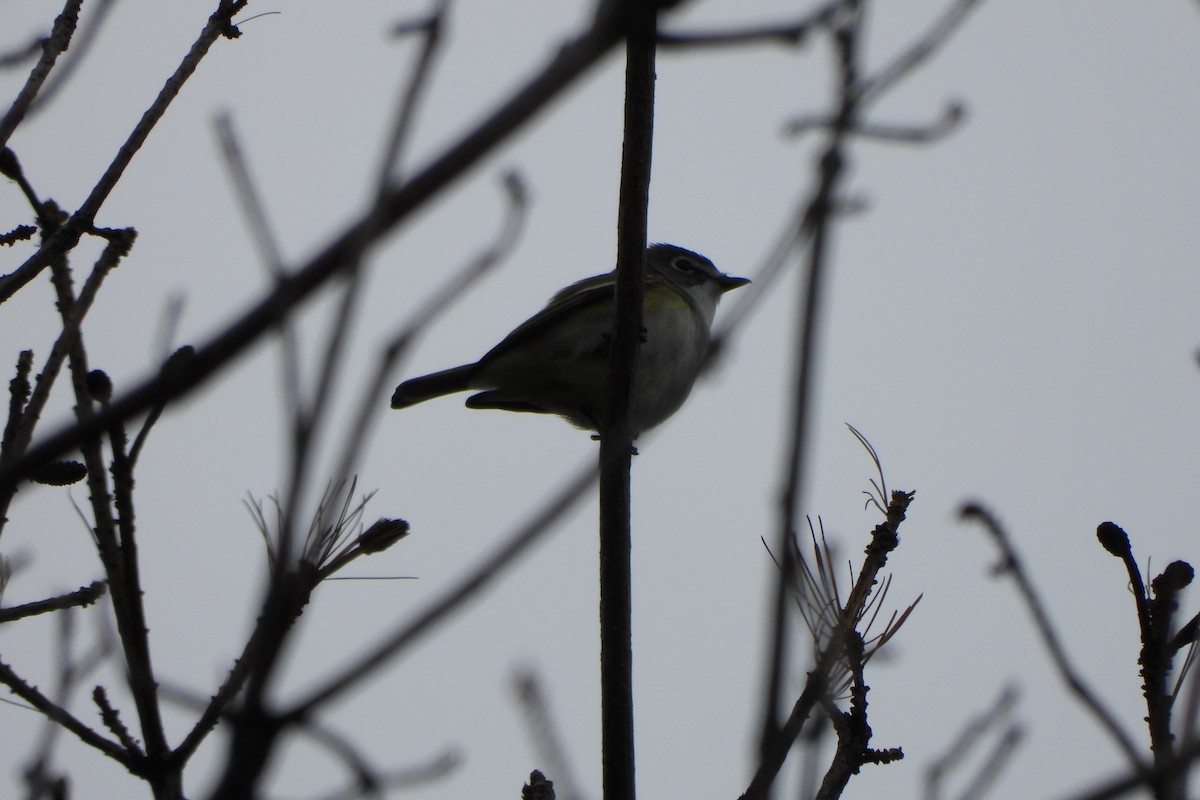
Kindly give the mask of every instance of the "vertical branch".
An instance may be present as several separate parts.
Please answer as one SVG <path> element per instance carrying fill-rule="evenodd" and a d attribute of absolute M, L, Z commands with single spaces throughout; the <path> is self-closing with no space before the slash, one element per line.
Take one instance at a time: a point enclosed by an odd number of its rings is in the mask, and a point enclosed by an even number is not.
<path fill-rule="evenodd" d="M 105 231 L 109 242 L 77 296 L 71 302 L 67 319 L 46 360 L 20 410 L 19 418 L 13 416 L 15 408 L 10 402 L 10 416 L 0 456 L 0 465 L 20 458 L 28 447 L 62 365 L 68 355 L 85 316 L 89 310 L 105 278 L 132 246 L 135 235 L 131 228 L 119 232 Z M 7 511 L 18 489 L 17 482 L 0 483 L 0 534 L 7 523 Z"/>
<path fill-rule="evenodd" d="M 96 544 L 111 590 L 114 614 L 127 667 L 127 681 L 138 715 L 147 755 L 152 763 L 153 774 L 145 774 L 157 797 L 181 797 L 181 779 L 178 771 L 158 768 L 166 761 L 169 751 L 157 694 L 157 684 L 151 663 L 148 633 L 136 567 L 133 533 L 132 480 L 118 464 L 124 459 L 124 430 L 119 421 L 110 427 L 114 456 L 113 469 L 117 498 L 110 494 L 104 471 L 102 446 L 98 437 L 85 441 L 81 449 L 86 465 Z M 69 266 L 63 257 L 51 262 L 52 278 L 63 327 L 63 334 L 76 402 L 76 416 L 82 424 L 93 417 L 92 396 L 88 381 L 88 362 L 79 325 L 80 319 Z M 92 275 L 105 275 L 114 262 L 101 258 Z M 119 514 L 114 515 L 114 501 Z"/>
<path fill-rule="evenodd" d="M 1169 770 L 1178 755 L 1171 723 L 1173 696 L 1169 688 L 1169 676 L 1175 667 L 1173 650 L 1171 646 L 1171 631 L 1178 606 L 1180 592 L 1192 582 L 1195 570 L 1186 562 L 1173 561 L 1151 583 L 1153 595 L 1150 604 L 1150 628 L 1142 633 L 1143 645 L 1139 659 L 1148 714 L 1146 718 L 1149 730 L 1154 765 L 1167 773 L 1162 782 L 1152 787 L 1157 797 L 1172 798 L 1185 798 L 1182 781 L 1188 770 Z"/>
<path fill-rule="evenodd" d="M 857 39 L 861 20 L 860 0 L 847 0 L 837 10 L 831 23 L 839 60 L 839 107 L 832 121 L 829 139 L 820 160 L 818 184 L 804 214 L 803 226 L 811 232 L 806 281 L 801 283 L 801 309 L 795 344 L 797 371 L 795 376 L 794 403 L 786 477 L 780 500 L 781 521 L 777 549 L 783 560 L 777 573 L 767 682 L 762 713 L 760 748 L 762 758 L 768 758 L 779 730 L 779 713 L 784 675 L 787 669 L 787 618 L 790 588 L 794 579 L 795 559 L 788 542 L 796 528 L 804 481 L 804 460 L 808 447 L 808 425 L 813 391 L 816 344 L 836 195 L 844 172 L 845 141 L 857 122 L 859 102 Z"/>
<path fill-rule="evenodd" d="M 32 389 L 29 381 L 33 360 L 33 350 L 22 350 L 19 355 L 14 378 L 10 382 L 10 398 L 8 415 L 2 441 L 0 441 L 0 462 L 11 458 L 15 448 L 15 442 L 18 436 Z M 5 515 L 0 511 L 0 519 Z"/>
<path fill-rule="evenodd" d="M 1194 579 L 1194 570 L 1188 562 L 1178 561 L 1170 563 L 1161 574 L 1153 579 L 1148 594 L 1127 533 L 1112 521 L 1105 521 L 1097 527 L 1097 538 L 1106 551 L 1120 559 L 1125 566 L 1135 601 L 1142 645 L 1138 661 L 1143 682 L 1142 687 L 1147 706 L 1147 722 L 1154 765 L 1162 776 L 1155 782 L 1146 781 L 1156 797 L 1184 797 L 1183 788 L 1187 770 L 1178 771 L 1170 768 L 1178 756 L 1171 721 L 1174 696 L 1169 687 L 1169 676 L 1175 669 L 1174 657 L 1179 648 L 1173 643 L 1172 631 L 1180 593 Z"/>
<path fill-rule="evenodd" d="M 627 4 L 627 63 L 625 97 L 625 120 L 618 228 L 617 270 L 613 344 L 608 385 L 608 417 L 603 423 L 600 451 L 600 607 L 601 629 L 602 776 L 604 797 L 631 800 L 635 797 L 635 764 L 632 686 L 630 472 L 634 434 L 629 412 L 642 327 L 647 213 L 652 149 L 657 11 L 654 4 L 634 1 Z"/>

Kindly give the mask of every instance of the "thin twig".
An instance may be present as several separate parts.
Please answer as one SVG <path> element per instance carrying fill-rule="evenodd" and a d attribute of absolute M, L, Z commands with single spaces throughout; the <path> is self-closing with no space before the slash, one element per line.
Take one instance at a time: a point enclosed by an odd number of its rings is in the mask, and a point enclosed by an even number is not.
<path fill-rule="evenodd" d="M 262 262 L 266 267 L 271 278 L 279 285 L 285 277 L 285 269 L 280 248 L 271 226 L 260 194 L 250 174 L 249 167 L 235 133 L 231 113 L 221 113 L 215 123 L 222 154 L 234 185 L 235 192 L 245 216 L 247 226 Z M 282 351 L 281 368 L 286 418 L 294 421 L 300 414 L 301 391 L 298 346 L 290 316 L 277 321 Z"/>
<path fill-rule="evenodd" d="M 10 397 L 8 413 L 2 441 L 0 445 L 0 462 L 9 460 L 12 456 L 21 427 L 25 409 L 32 389 L 29 379 L 32 368 L 33 350 L 23 350 L 19 354 L 14 377 L 10 382 Z"/>
<path fill-rule="evenodd" d="M 513 685 L 533 741 L 538 760 L 555 779 L 557 787 L 556 791 L 561 800 L 579 800 L 582 796 L 573 777 L 566 751 L 538 677 L 532 670 L 524 670 L 513 676 Z"/>
<path fill-rule="evenodd" d="M 1004 688 L 990 707 L 976 716 L 955 733 L 947 750 L 926 766 L 924 780 L 924 795 L 926 800 L 940 800 L 942 780 L 950 771 L 961 766 L 976 746 L 981 743 L 986 735 L 1005 724 L 1018 699 L 1018 689 L 1011 685 Z"/>
<path fill-rule="evenodd" d="M 1058 671 L 1060 676 L 1080 701 L 1096 718 L 1126 756 L 1131 768 L 1144 775 L 1147 767 L 1135 746 L 1114 715 L 1103 704 L 1071 662 L 1040 598 L 1025 572 L 1018 555 L 1006 531 L 992 513 L 979 503 L 972 502 L 964 505 L 960 510 L 961 519 L 979 521 L 991 535 L 1002 555 L 998 569 L 1012 578 Z"/>
<path fill-rule="evenodd" d="M 138 432 L 130 449 L 128 459 L 131 465 L 136 465 L 149 434 L 165 409 L 165 402 L 161 402 L 152 407 Z M 185 345 L 174 352 L 166 359 L 162 369 L 169 371 L 172 370 L 185 369 L 194 352 L 193 348 Z"/>
<path fill-rule="evenodd" d="M 45 717 L 73 733 L 80 741 L 94 748 L 136 774 L 140 773 L 140 762 L 117 743 L 108 740 L 41 693 L 37 688 L 27 683 L 6 663 L 0 660 L 0 681 L 16 695 L 38 711 Z"/>
<path fill-rule="evenodd" d="M 890 143 L 913 144 L 926 144 L 938 142 L 957 129 L 966 117 L 965 105 L 957 101 L 950 101 L 938 119 L 924 124 L 900 124 L 863 121 L 858 124 L 853 132 L 856 138 Z M 787 135 L 795 137 L 813 130 L 828 129 L 834 123 L 830 119 L 818 116 L 801 116 L 786 123 L 784 130 Z"/>
<path fill-rule="evenodd" d="M 495 239 L 480 253 L 459 270 L 421 306 L 383 348 L 371 381 L 363 391 L 354 419 L 359 420 L 349 433 L 339 458 L 336 475 L 349 475 L 360 456 L 378 415 L 371 412 L 377 408 L 386 383 L 397 365 L 421 332 L 454 301 L 465 296 L 467 290 L 511 255 L 521 235 L 528 215 L 528 193 L 518 173 L 510 172 L 503 175 L 502 184 L 505 194 L 505 214 Z"/>
<path fill-rule="evenodd" d="M 779 727 L 776 735 L 769 740 L 763 748 L 757 768 L 745 792 L 740 796 L 738 800 L 761 800 L 769 796 L 770 790 L 790 751 L 806 723 L 828 693 L 828 679 L 830 672 L 841 657 L 836 640 L 828 647 L 819 653 L 816 664 L 807 676 L 804 688 L 792 707 L 788 717 Z"/>
<path fill-rule="evenodd" d="M 422 46 L 418 55 L 416 65 L 406 85 L 396 109 L 396 114 L 376 172 L 376 189 L 379 196 L 389 187 L 397 184 L 405 145 L 412 135 L 414 129 L 417 109 L 431 82 L 434 58 L 443 43 L 450 0 L 435 0 L 435 7 L 419 24 L 412 27 L 409 32 L 419 32 L 422 37 Z"/>
<path fill-rule="evenodd" d="M 1178 774 L 1188 771 L 1200 758 L 1200 742 L 1194 742 L 1190 748 L 1178 750 L 1170 760 L 1144 769 L 1130 768 L 1121 774 L 1098 783 L 1091 788 L 1067 797 L 1067 800 L 1109 800 L 1131 794 L 1140 789 L 1150 788 L 1176 778 Z"/>
<path fill-rule="evenodd" d="M 79 11 L 82 5 L 82 0 L 66 0 L 62 10 L 56 19 L 49 36 L 41 41 L 42 55 L 31 71 L 24 85 L 8 110 L 0 120 L 0 147 L 5 146 L 12 134 L 25 116 L 57 60 L 68 48 L 78 22 Z"/>
<path fill-rule="evenodd" d="M 951 39 L 954 33 L 966 20 L 971 12 L 980 4 L 981 0 L 955 0 L 927 31 L 885 67 L 866 79 L 861 91 L 860 101 L 865 105 L 870 104 L 881 97 L 894 85 L 914 72 Z"/>
<path fill-rule="evenodd" d="M 462 762 L 462 758 L 454 750 L 448 750 L 422 764 L 379 772 L 373 776 L 376 790 L 390 790 L 400 792 L 424 787 L 436 781 L 449 777 Z M 364 787 L 356 782 L 343 790 L 326 795 L 322 800 L 356 800 L 364 795 Z"/>
<path fill-rule="evenodd" d="M 979 800 L 985 796 L 1004 771 L 1006 766 L 1014 756 L 1019 745 L 1025 735 L 1024 729 L 1019 725 L 1014 724 L 1006 728 L 990 750 L 986 759 L 976 772 L 974 777 L 958 796 L 957 800 Z"/>
<path fill-rule="evenodd" d="M 125 725 L 117 709 L 111 704 L 106 691 L 102 686 L 97 686 L 92 693 L 93 700 L 100 712 L 101 718 L 105 725 L 118 739 L 127 750 L 133 755 L 144 756 L 140 745 Z"/>
<path fill-rule="evenodd" d="M 79 27 L 73 38 L 73 45 L 34 100 L 29 109 L 30 114 L 38 112 L 49 104 L 76 73 L 98 39 L 100 30 L 117 4 L 115 0 L 93 0 L 88 4 L 89 10 L 83 25 Z"/>
<path fill-rule="evenodd" d="M 107 584 L 103 581 L 95 581 L 89 585 L 71 592 L 42 600 L 9 607 L 0 608 L 0 623 L 5 623 L 45 613 L 60 611 L 75 607 L 85 607 L 97 601 L 106 592 Z"/>
<path fill-rule="evenodd" d="M 368 225 L 361 240 L 347 252 L 342 269 L 343 274 L 342 297 L 329 334 L 325 337 L 326 347 L 321 360 L 312 400 L 296 418 L 293 430 L 293 486 L 289 489 L 287 515 L 294 513 L 304 483 L 308 449 L 318 426 L 328 417 L 324 412 L 331 396 L 348 338 L 362 288 L 362 261 L 371 240 L 364 234 L 372 225 Z M 401 92 L 376 173 L 373 209 L 381 215 L 385 196 L 398 182 L 397 173 L 404 144 L 411 137 L 419 104 L 431 82 L 434 59 L 443 43 L 443 26 L 447 16 L 448 0 L 440 0 L 420 29 L 422 43 L 415 66 Z M 352 446 L 344 448 L 342 471 L 332 478 L 345 482 L 359 453 L 362 434 L 353 437 Z M 359 417 L 362 429 L 371 415 L 365 414 Z M 371 396 L 372 405 L 378 405 L 378 392 Z"/>
<path fill-rule="evenodd" d="M 833 0 L 794 21 L 736 29 L 732 28 L 710 31 L 660 31 L 657 36 L 658 45 L 665 48 L 684 48 L 736 46 L 741 47 L 746 45 L 763 43 L 796 46 L 803 44 L 814 30 L 827 23 L 842 0 Z"/>

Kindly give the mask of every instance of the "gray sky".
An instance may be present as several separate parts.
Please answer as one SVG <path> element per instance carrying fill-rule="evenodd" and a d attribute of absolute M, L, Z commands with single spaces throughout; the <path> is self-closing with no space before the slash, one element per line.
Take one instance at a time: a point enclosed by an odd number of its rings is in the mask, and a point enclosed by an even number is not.
<path fill-rule="evenodd" d="M 1124 525 L 1151 571 L 1194 555 L 1200 275 L 1198 252 L 1200 15 L 1194 3 L 990 1 L 934 60 L 880 104 L 879 121 L 921 124 L 960 99 L 969 113 L 959 132 L 935 146 L 855 145 L 850 188 L 869 208 L 838 226 L 825 318 L 806 512 L 821 516 L 844 557 L 857 561 L 876 516 L 861 507 L 874 468 L 843 424 L 855 424 L 881 452 L 889 485 L 918 493 L 892 562 L 891 608 L 925 597 L 890 652 L 868 670 L 875 747 L 903 746 L 907 759 L 854 778 L 846 797 L 917 797 L 925 767 L 1008 682 L 1018 683 L 1027 738 L 994 796 L 1055 797 L 1120 770 L 1119 754 L 1057 683 L 1010 584 L 987 579 L 995 553 L 980 531 L 955 521 L 964 499 L 985 499 L 1009 526 L 1079 665 L 1141 742 L 1135 615 L 1121 566 L 1094 543 L 1095 525 L 1108 518 Z M 249 21 L 239 41 L 219 41 L 106 205 L 99 224 L 137 227 L 140 237 L 87 320 L 91 360 L 125 386 L 160 358 L 167 307 L 181 297 L 185 310 L 169 344 L 200 343 L 267 286 L 218 153 L 211 120 L 229 110 L 288 259 L 303 261 L 364 207 L 393 102 L 414 50 L 383 32 L 428 4 L 363 2 L 331 12 L 325 3 L 251 4 Z M 645 439 L 634 465 L 635 675 L 639 789 L 644 797 L 736 798 L 749 778 L 772 565 L 758 538 L 773 534 L 785 435 L 798 276 L 790 275 L 735 335 L 727 357 L 675 418 Z M 417 764 L 453 747 L 466 760 L 450 779 L 413 793 L 417 797 L 515 796 L 530 769 L 540 766 L 510 689 L 513 671 L 530 667 L 542 678 L 579 783 L 599 796 L 595 505 L 593 497 L 494 590 L 327 717 L 382 765 Z M 612 268 L 620 145 L 622 64 L 615 57 L 376 252 L 338 405 L 345 421 L 388 335 L 453 271 L 493 237 L 501 218 L 500 172 L 517 168 L 532 190 L 531 216 L 514 256 L 431 327 L 395 379 L 474 360 L 567 282 Z M 466 411 L 455 397 L 392 413 L 383 395 L 359 487 L 378 491 L 366 515 L 408 518 L 413 536 L 352 573 L 420 579 L 324 585 L 305 616 L 282 695 L 307 687 L 436 597 L 597 449 L 585 434 L 549 417 Z M 277 345 L 268 345 L 164 417 L 143 455 L 138 512 L 156 662 L 166 684 L 206 697 L 252 625 L 265 554 L 241 499 L 275 493 L 286 475 Z M 830 84 L 824 43 L 795 51 L 776 46 L 660 55 L 650 237 L 701 251 L 727 272 L 754 278 L 788 213 L 812 182 L 816 137 L 784 138 L 785 121 L 826 108 Z M 119 3 L 83 72 L 12 140 L 35 187 L 75 209 L 210 14 L 211 2 Z M 459 0 L 408 164 L 420 164 L 538 66 L 587 16 L 589 4 Z M 17 498 L 2 550 L 31 559 L 4 599 L 12 605 L 90 582 L 100 572 L 66 492 L 38 487 Z M 48 285 L 30 291 L 0 314 L 1 363 L 27 346 L 46 356 L 55 318 Z M 879 67 L 929 24 L 944 4 L 924 1 L 874 6 L 867 59 Z M 706 0 L 668 21 L 670 29 L 788 19 L 799 12 L 785 0 Z M 340 785 L 344 774 L 321 750 L 290 747 L 270 786 L 296 798 Z M 55 657 L 50 619 L 0 630 L 3 658 L 40 682 Z M 113 796 L 130 785 L 122 771 L 65 740 L 59 752 L 81 796 Z M 30 748 L 31 714 L 8 706 L 0 711 L 0 785 L 10 786 Z M 5 48 L 48 25 L 44 3 L 7 3 Z M 330 305 L 322 301 L 304 314 L 306 365 L 316 364 Z M 25 219 L 20 195 L 12 185 L 0 195 L 4 220 Z M 192 793 L 202 795 L 216 747 L 192 771 Z M 93 610 L 76 620 L 85 639 L 95 631 Z M 65 420 L 69 404 L 60 397 L 47 422 Z M 7 98 L 23 75 L 0 75 Z M 800 687 L 807 659 L 800 654 L 791 685 Z M 192 712 L 183 710 L 172 729 L 180 737 Z M 28 251 L 6 253 L 6 272 Z"/>

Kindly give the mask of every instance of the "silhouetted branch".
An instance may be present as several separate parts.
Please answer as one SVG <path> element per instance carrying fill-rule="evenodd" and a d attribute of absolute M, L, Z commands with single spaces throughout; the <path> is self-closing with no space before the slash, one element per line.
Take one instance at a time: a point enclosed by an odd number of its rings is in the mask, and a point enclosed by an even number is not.
<path fill-rule="evenodd" d="M 742 46 L 761 43 L 775 43 L 791 46 L 798 46 L 805 43 L 814 30 L 828 23 L 843 0 L 833 0 L 795 21 L 737 29 L 732 28 L 710 31 L 659 31 L 657 37 L 658 44 L 665 48 L 684 48 L 726 46 Z"/>
<path fill-rule="evenodd" d="M 993 570 L 998 575 L 1007 575 L 1012 578 L 1058 671 L 1060 676 L 1080 701 L 1097 719 L 1124 753 L 1132 769 L 1144 773 L 1146 767 L 1134 744 L 1115 717 L 1103 704 L 1071 662 L 1040 598 L 1025 572 L 1015 548 L 1005 530 L 991 512 L 979 503 L 969 502 L 959 510 L 961 519 L 979 521 L 992 537 L 1001 553 L 1001 560 Z"/>
<path fill-rule="evenodd" d="M 230 174 L 250 234 L 261 260 L 266 267 L 269 275 L 277 284 L 285 278 L 285 268 L 280 248 L 273 233 L 263 202 L 250 174 L 250 169 L 234 131 L 232 115 L 225 113 L 217 117 L 215 124 L 222 155 Z M 287 316 L 277 321 L 282 355 L 280 362 L 282 385 L 282 398 L 287 419 L 293 421 L 299 418 L 302 394 L 299 363 L 299 352 L 291 317 Z"/>
<path fill-rule="evenodd" d="M 420 788 L 439 780 L 446 778 L 459 766 L 462 760 L 459 755 L 452 751 L 447 751 L 423 764 L 407 767 L 380 770 L 371 776 L 373 790 L 380 794 L 385 790 L 400 792 Z M 367 787 L 357 781 L 345 789 L 326 796 L 323 800 L 353 800 L 367 794 Z"/>
<path fill-rule="evenodd" d="M 104 581 L 96 581 L 89 585 L 71 592 L 42 600 L 9 607 L 0 608 L 0 623 L 5 623 L 45 613 L 64 610 L 70 608 L 88 606 L 95 602 L 105 593 L 107 586 Z"/>
<path fill-rule="evenodd" d="M 984 790 L 999 774 L 1023 736 L 1023 729 L 1018 723 L 1009 723 L 1007 719 L 1016 703 L 1018 693 L 1016 687 L 1010 686 L 1004 689 L 990 707 L 968 722 L 952 739 L 947 751 L 928 765 L 925 770 L 924 787 L 925 800 L 940 800 L 942 783 L 947 774 L 962 767 L 973 750 L 977 749 L 994 730 L 997 734 L 984 765 L 977 771 L 969 789 L 960 795 L 959 800 L 981 796 Z"/>
<path fill-rule="evenodd" d="M 1151 591 L 1147 592 L 1126 532 L 1114 523 L 1105 521 L 1098 526 L 1097 537 L 1104 549 L 1124 562 L 1136 604 L 1142 646 L 1139 657 L 1151 747 L 1156 764 L 1170 760 L 1175 749 L 1171 721 L 1173 698 L 1168 679 L 1174 667 L 1174 656 L 1179 648 L 1174 646 L 1172 634 L 1179 593 L 1193 580 L 1194 572 L 1190 565 L 1181 561 L 1172 562 L 1151 583 Z M 1172 798 L 1184 796 L 1170 787 L 1156 787 L 1156 794 Z"/>
<path fill-rule="evenodd" d="M 31 71 L 24 85 L 8 110 L 0 120 L 0 146 L 6 145 L 12 134 L 23 119 L 34 99 L 37 95 L 57 60 L 67 49 L 78 22 L 78 16 L 83 0 L 66 0 L 62 10 L 56 19 L 49 36 L 39 41 L 42 51 L 42 55 Z"/>
<path fill-rule="evenodd" d="M 924 125 L 909 125 L 878 123 L 867 121 L 860 122 L 852 132 L 857 138 L 891 143 L 912 144 L 927 144 L 939 141 L 954 131 L 965 118 L 965 106 L 959 102 L 951 102 L 946 105 L 940 118 Z M 798 136 L 810 131 L 827 129 L 834 123 L 830 119 L 817 116 L 802 116 L 789 121 L 785 126 L 785 133 L 791 136 Z"/>
<path fill-rule="evenodd" d="M 954 33 L 966 20 L 971 12 L 980 4 L 981 0 L 954 0 L 923 36 L 919 38 L 881 70 L 866 78 L 861 91 L 860 101 L 864 104 L 870 104 L 882 96 L 899 81 L 913 73 L 951 39 Z"/>
<path fill-rule="evenodd" d="M 89 0 L 88 5 L 88 13 L 72 38 L 72 46 L 37 94 L 29 109 L 29 114 L 36 113 L 49 104 L 78 70 L 83 61 L 89 54 L 112 10 L 117 5 L 116 0 Z"/>
<path fill-rule="evenodd" d="M 116 743 L 107 739 L 93 730 L 66 710 L 41 693 L 37 688 L 27 683 L 4 662 L 0 660 L 0 681 L 18 697 L 40 712 L 43 716 L 73 733 L 80 741 L 98 750 L 136 774 L 140 773 L 140 764 L 136 758 Z"/>
<path fill-rule="evenodd" d="M 385 386 L 397 365 L 421 332 L 454 301 L 464 296 L 467 290 L 507 258 L 516 246 L 527 218 L 528 208 L 527 190 L 518 173 L 510 171 L 503 176 L 501 185 L 505 192 L 504 218 L 494 241 L 474 257 L 412 314 L 408 321 L 391 338 L 383 348 L 371 380 L 363 391 L 355 418 L 358 422 L 347 436 L 338 461 L 336 475 L 345 476 L 352 472 L 354 463 L 360 456 L 376 416 L 370 412 L 377 407 Z"/>
<path fill-rule="evenodd" d="M 32 350 L 24 350 L 19 353 L 15 374 L 9 385 L 10 397 L 7 419 L 4 430 L 3 439 L 0 443 L 0 462 L 9 460 L 12 456 L 18 434 L 21 428 L 24 411 L 29 400 L 31 389 L 29 377 L 32 368 L 33 354 Z"/>
<path fill-rule="evenodd" d="M 1132 768 L 1120 775 L 1103 781 L 1091 788 L 1073 795 L 1067 795 L 1064 800 L 1109 800 L 1131 794 L 1139 790 L 1158 786 L 1170 781 L 1177 780 L 1179 775 L 1189 770 L 1200 758 L 1200 742 L 1193 742 L 1191 747 L 1179 750 L 1174 756 L 1163 763 L 1142 769 Z"/>
<path fill-rule="evenodd" d="M 140 745 L 122 720 L 119 712 L 110 702 L 106 690 L 101 686 L 97 686 L 93 691 L 92 698 L 101 715 L 101 719 L 109 730 L 114 734 L 129 753 L 142 757 L 145 755 Z"/>
<path fill-rule="evenodd" d="M 861 621 L 867 602 L 890 553 L 898 544 L 898 529 L 913 498 L 912 493 L 892 492 L 885 519 L 873 529 L 866 551 L 867 556 L 844 606 L 831 613 L 828 633 L 816 648 L 816 665 L 808 674 L 804 689 L 792 708 L 789 716 L 774 735 L 763 743 L 759 764 L 752 780 L 741 800 L 760 800 L 769 796 L 771 787 L 795 742 L 818 705 L 826 705 L 838 731 L 841 754 L 836 774 L 827 774 L 824 792 L 829 794 L 862 764 L 876 759 L 891 760 L 901 756 L 899 751 L 873 751 L 868 748 L 869 732 L 866 722 L 863 637 L 855 627 Z M 847 669 L 851 670 L 852 703 L 857 703 L 850 718 L 827 701 L 835 687 L 834 678 L 838 671 Z M 827 607 L 829 598 L 837 597 L 836 583 L 830 583 L 826 590 L 829 596 L 820 606 Z M 793 543 L 794 561 L 798 557 Z"/>
<path fill-rule="evenodd" d="M 559 787 L 558 792 L 562 800 L 578 800 L 582 797 L 568 764 L 568 757 L 540 682 L 536 674 L 531 671 L 522 671 L 513 677 L 514 689 L 525 717 L 533 742 L 538 761 L 544 764 L 548 772 L 555 777 Z"/>

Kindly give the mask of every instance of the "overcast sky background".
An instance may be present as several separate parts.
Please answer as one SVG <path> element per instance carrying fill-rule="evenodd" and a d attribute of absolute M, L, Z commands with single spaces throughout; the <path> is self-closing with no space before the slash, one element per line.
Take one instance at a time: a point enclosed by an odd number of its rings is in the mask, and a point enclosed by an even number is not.
<path fill-rule="evenodd" d="M 987 577 L 996 553 L 980 531 L 955 519 L 963 500 L 984 499 L 1009 526 L 1077 662 L 1138 741 L 1144 741 L 1134 608 L 1121 565 L 1095 544 L 1095 525 L 1110 518 L 1125 527 L 1154 575 L 1173 558 L 1196 559 L 1200 316 L 1200 156 L 1200 8 L 1188 1 L 991 0 L 928 66 L 891 92 L 875 119 L 922 124 L 961 100 L 969 114 L 959 132 L 932 147 L 855 144 L 849 188 L 868 210 L 838 225 L 823 327 L 806 507 L 856 563 L 878 516 L 862 504 L 874 467 L 843 425 L 855 424 L 881 452 L 890 487 L 917 491 L 892 567 L 891 608 L 925 597 L 889 652 L 868 670 L 874 747 L 904 747 L 903 763 L 863 770 L 846 797 L 918 797 L 925 768 L 1006 684 L 1016 683 L 1026 740 L 992 796 L 1056 798 L 1121 770 L 1121 756 L 1057 682 L 1010 584 Z M 126 387 L 174 345 L 203 342 L 268 286 L 219 156 L 212 119 L 230 111 L 287 258 L 300 264 L 364 208 L 395 97 L 415 49 L 385 35 L 391 24 L 426 11 L 428 2 L 291 3 L 251 3 L 240 41 L 219 41 L 99 214 L 99 225 L 137 227 L 137 246 L 109 280 L 85 326 L 91 361 Z M 793 271 L 735 334 L 726 357 L 678 415 L 642 441 L 634 466 L 634 648 L 639 790 L 644 797 L 736 798 L 751 773 L 772 565 L 759 539 L 774 533 L 788 415 L 798 274 Z M 453 749 L 464 761 L 449 779 L 414 792 L 413 797 L 515 797 L 531 768 L 543 767 L 512 694 L 512 674 L 530 668 L 541 677 L 578 782 L 590 797 L 600 796 L 595 496 L 493 590 L 325 717 L 382 766 L 411 766 Z M 531 189 L 530 217 L 514 256 L 430 328 L 395 379 L 474 360 L 564 284 L 613 266 L 624 62 L 616 55 L 376 252 L 339 398 L 340 430 L 379 357 L 378 347 L 436 287 L 494 236 L 503 214 L 499 174 L 517 168 Z M 596 453 L 588 436 L 553 418 L 465 410 L 456 397 L 393 413 L 382 395 L 359 488 L 378 491 L 366 515 L 408 518 L 412 537 L 350 571 L 419 580 L 327 583 L 304 616 L 281 697 L 303 690 L 431 601 Z M 277 491 L 287 475 L 277 345 L 267 345 L 166 414 L 149 441 L 138 472 L 140 542 L 156 664 L 165 684 L 205 698 L 221 679 L 254 621 L 265 552 L 241 501 Z M 829 49 L 822 43 L 660 54 L 650 236 L 701 251 L 728 273 L 754 278 L 789 212 L 812 183 L 816 137 L 783 137 L 786 120 L 828 108 Z M 11 140 L 35 188 L 76 209 L 203 25 L 213 2 L 120 2 L 82 72 Z M 408 165 L 436 152 L 540 65 L 589 17 L 591 3 L 458 0 Z M 23 490 L 10 512 L 2 552 L 28 559 L 3 600 L 14 605 L 85 584 L 101 572 L 69 497 L 86 506 L 86 488 Z M 10 301 L 0 316 L 0 364 L 33 347 L 39 368 L 57 329 L 48 280 Z M 872 3 L 867 61 L 877 68 L 927 28 L 944 2 Z M 663 21 L 672 31 L 792 19 L 808 6 L 783 0 L 702 0 Z M 269 781 L 273 796 L 308 797 L 344 784 L 342 769 L 318 747 L 290 747 Z M 55 660 L 53 619 L 40 618 L 0 628 L 2 658 L 44 688 Z M 123 770 L 65 739 L 57 752 L 80 797 L 117 796 L 131 785 Z M 0 794 L 15 793 L 36 725 L 30 712 L 4 705 L 0 722 Z M 47 29 L 53 13 L 46 3 L 9 1 L 1 12 L 6 50 Z M 329 302 L 309 306 L 302 337 L 310 369 L 321 351 Z M 223 751 L 211 746 L 197 757 L 188 791 L 202 797 Z M 0 191 L 5 229 L 29 217 L 15 184 Z M 59 394 L 42 433 L 69 417 L 69 399 Z M 169 343 L 161 324 L 176 298 L 185 305 Z M 94 639 L 98 613 L 77 615 L 81 644 Z M 0 74 L 4 96 L 12 97 L 24 72 Z M 184 708 L 171 723 L 176 742 L 195 713 Z M 2 255 L 8 272 L 31 251 L 20 246 Z M 792 689 L 801 687 L 807 655 L 795 658 Z M 86 682 L 75 707 L 93 721 Z"/>

